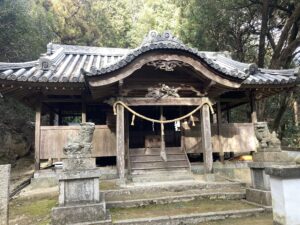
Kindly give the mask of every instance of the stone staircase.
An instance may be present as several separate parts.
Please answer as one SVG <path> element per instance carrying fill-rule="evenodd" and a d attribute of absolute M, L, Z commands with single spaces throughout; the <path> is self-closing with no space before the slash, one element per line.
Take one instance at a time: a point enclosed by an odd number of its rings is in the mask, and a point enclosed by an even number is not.
<path fill-rule="evenodd" d="M 245 184 L 237 182 L 231 182 L 224 180 L 221 181 L 217 179 L 213 182 L 206 182 L 196 179 L 192 181 L 183 181 L 163 182 L 157 183 L 153 182 L 138 186 L 132 185 L 128 185 L 119 189 L 104 191 L 107 207 L 112 209 L 113 224 L 155 224 L 159 225 L 166 224 L 200 224 L 203 222 L 218 220 L 226 220 L 229 218 L 243 218 L 260 217 L 264 215 L 265 209 L 258 206 L 248 204 L 245 200 Z"/>

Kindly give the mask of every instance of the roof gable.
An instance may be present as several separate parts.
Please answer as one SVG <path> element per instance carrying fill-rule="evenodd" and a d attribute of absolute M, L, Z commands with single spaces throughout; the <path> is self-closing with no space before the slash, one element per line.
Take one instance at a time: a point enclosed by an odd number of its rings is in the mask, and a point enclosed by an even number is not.
<path fill-rule="evenodd" d="M 47 53 L 42 55 L 37 61 L 26 62 L 22 63 L 0 63 L 0 80 L 20 82 L 28 82 L 49 83 L 57 82 L 64 83 L 82 83 L 85 81 L 84 76 L 91 77 L 104 76 L 127 66 L 142 55 L 149 52 L 160 51 L 168 52 L 175 51 L 194 57 L 213 71 L 214 71 L 224 78 L 231 80 L 238 80 L 243 86 L 260 85 L 268 85 L 287 84 L 294 85 L 299 83 L 299 70 L 289 69 L 291 70 L 272 70 L 257 68 L 256 64 L 251 64 L 243 63 L 233 60 L 225 54 L 221 52 L 207 52 L 199 51 L 184 44 L 169 32 L 165 32 L 161 35 L 155 31 L 150 31 L 140 46 L 134 49 L 95 47 L 54 44 L 50 43 L 47 47 Z"/>

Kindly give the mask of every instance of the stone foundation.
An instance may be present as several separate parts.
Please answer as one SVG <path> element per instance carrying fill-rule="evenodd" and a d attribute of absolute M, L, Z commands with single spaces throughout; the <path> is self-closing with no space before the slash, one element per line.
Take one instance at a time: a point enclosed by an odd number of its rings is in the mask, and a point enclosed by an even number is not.
<path fill-rule="evenodd" d="M 255 189 L 251 188 L 247 188 L 246 191 L 246 198 L 247 200 L 261 205 L 268 206 L 272 206 L 272 203 L 271 192 L 266 190 Z"/>
<path fill-rule="evenodd" d="M 9 188 L 10 176 L 10 172 L 11 166 L 9 165 L 0 165 L 0 225 L 7 225 L 8 223 L 8 212 L 9 194 Z"/>
<path fill-rule="evenodd" d="M 103 220 L 107 219 L 106 211 L 104 202 L 100 203 L 91 204 L 83 205 L 77 205 L 71 206 L 73 205 L 57 207 L 52 209 L 52 224 L 57 225 L 78 224 L 85 223 L 89 223 L 89 222 L 94 224 L 97 222 L 103 221 Z"/>

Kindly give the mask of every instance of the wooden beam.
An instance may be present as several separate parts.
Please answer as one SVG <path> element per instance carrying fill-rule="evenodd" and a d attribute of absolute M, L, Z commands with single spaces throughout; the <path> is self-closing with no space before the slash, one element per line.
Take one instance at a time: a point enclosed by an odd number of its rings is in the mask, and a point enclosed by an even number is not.
<path fill-rule="evenodd" d="M 71 103 L 75 102 L 73 103 L 78 103 L 82 102 L 82 99 L 80 98 L 60 98 L 62 99 L 58 98 L 43 98 L 43 100 L 42 101 L 46 103 Z"/>
<path fill-rule="evenodd" d="M 216 85 L 216 82 L 212 80 L 210 80 L 204 87 L 202 91 L 203 94 L 207 94 L 207 93 L 212 86 Z"/>
<path fill-rule="evenodd" d="M 192 106 L 197 106 L 202 104 L 204 100 L 205 100 L 209 99 L 205 97 L 202 97 L 198 98 L 164 98 L 160 99 L 148 98 L 124 98 L 123 101 L 125 104 L 133 106 L 148 106 L 146 105 L 155 106 L 161 106 L 159 105 L 172 106 L 177 105 L 177 106 L 181 105 Z"/>
<path fill-rule="evenodd" d="M 130 127 L 129 120 L 129 113 L 127 110 L 125 113 L 125 150 L 127 162 L 127 169 L 129 174 L 131 171 L 130 157 L 129 142 L 129 125 Z"/>
<path fill-rule="evenodd" d="M 87 121 L 86 112 L 86 103 L 84 102 L 82 102 L 82 123 L 85 123 Z"/>
<path fill-rule="evenodd" d="M 251 121 L 252 123 L 256 123 L 258 121 L 257 118 L 256 104 L 255 97 L 255 93 L 253 92 L 251 92 L 250 96 L 251 100 L 250 98 L 251 102 L 250 100 L 251 114 Z"/>
<path fill-rule="evenodd" d="M 118 104 L 117 106 L 116 125 L 116 138 L 117 144 L 116 142 L 117 154 L 117 168 L 119 177 L 121 182 L 125 181 L 125 135 L 124 126 L 125 128 L 124 119 L 124 108 L 122 105 Z"/>
<path fill-rule="evenodd" d="M 230 111 L 229 104 L 225 104 L 227 105 L 226 115 L 227 119 L 227 123 L 230 123 Z"/>
<path fill-rule="evenodd" d="M 224 162 L 224 152 L 222 147 L 221 138 L 221 129 L 222 119 L 221 104 L 219 100 L 217 103 L 217 132 L 219 145 L 220 149 L 219 148 L 220 154 L 219 152 L 220 156 L 220 160 L 223 164 Z"/>
<path fill-rule="evenodd" d="M 204 162 L 205 172 L 208 173 L 212 173 L 213 171 L 213 158 L 212 153 L 211 134 L 210 114 L 210 110 L 208 105 L 203 105 L 203 106 L 201 109 L 201 130 L 202 138 L 201 138 L 203 153 Z"/>
<path fill-rule="evenodd" d="M 36 107 L 35 120 L 35 169 L 36 171 L 40 169 L 40 134 L 41 112 L 41 103 L 39 102 Z"/>

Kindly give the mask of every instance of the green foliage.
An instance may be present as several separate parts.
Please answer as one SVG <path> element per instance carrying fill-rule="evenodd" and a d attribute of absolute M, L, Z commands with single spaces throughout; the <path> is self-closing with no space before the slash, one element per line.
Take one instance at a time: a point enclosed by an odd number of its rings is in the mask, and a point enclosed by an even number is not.
<path fill-rule="evenodd" d="M 180 21 L 181 26 L 180 33 L 181 36 L 184 41 L 202 50 L 213 51 L 228 51 L 232 53 L 233 57 L 241 61 L 252 59 L 257 53 L 253 50 L 255 38 L 252 34 L 255 26 L 257 15 L 256 16 L 257 8 L 251 7 L 245 7 L 247 0 L 205 0 L 201 1 L 193 0 L 189 1 L 179 0 L 178 3 L 182 9 Z"/>
<path fill-rule="evenodd" d="M 130 14 L 132 18 L 132 27 L 129 33 L 130 38 L 132 43 L 132 47 L 135 47 L 141 43 L 145 35 L 151 30 L 155 30 L 159 32 L 162 32 L 166 30 L 170 30 L 174 35 L 178 34 L 180 27 L 180 15 L 181 9 L 176 5 L 174 0 L 147 0 L 135 1 L 129 0 L 128 3 L 131 9 Z"/>
<path fill-rule="evenodd" d="M 51 33 L 47 24 L 47 17 L 44 13 L 43 8 L 33 0 L 1 0 L 0 5 L 0 61 L 27 61 L 36 59 L 41 52 L 43 52 L 48 41 L 51 40 Z"/>

